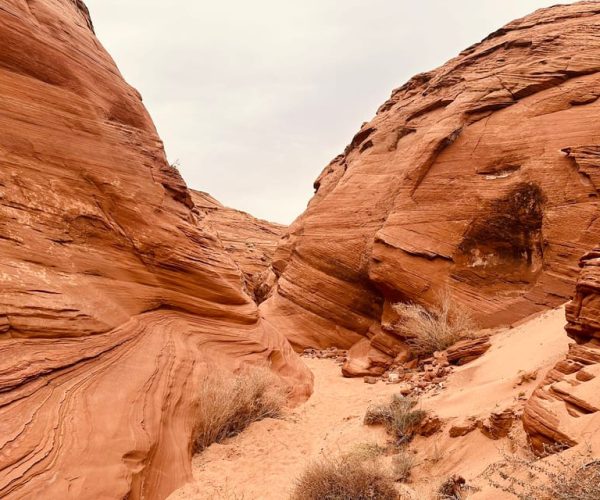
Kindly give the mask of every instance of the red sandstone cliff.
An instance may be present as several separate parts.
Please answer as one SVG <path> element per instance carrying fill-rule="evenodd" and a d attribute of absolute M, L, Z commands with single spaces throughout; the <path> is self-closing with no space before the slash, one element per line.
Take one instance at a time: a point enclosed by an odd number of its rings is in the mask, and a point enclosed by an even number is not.
<path fill-rule="evenodd" d="M 192 197 L 199 216 L 200 224 L 206 227 L 212 227 L 225 250 L 238 265 L 243 274 L 245 290 L 258 304 L 266 298 L 275 282 L 275 276 L 271 268 L 272 258 L 280 238 L 285 230 L 285 226 L 256 218 L 245 212 L 226 207 L 205 192 L 191 191 Z"/>
<path fill-rule="evenodd" d="M 162 144 L 137 92 L 127 84 L 92 32 L 89 14 L 80 0 L 1 0 L 0 5 L 0 162 L 0 454 L 0 498 L 163 498 L 190 476 L 190 435 L 196 388 L 206 361 L 216 358 L 233 368 L 243 361 L 269 363 L 290 383 L 297 397 L 308 394 L 312 377 L 282 336 L 260 320 L 255 303 L 243 289 L 241 271 L 210 227 L 203 224 L 181 177 L 166 162 Z"/>
<path fill-rule="evenodd" d="M 417 76 L 396 91 L 315 182 L 316 193 L 307 210 L 288 230 L 222 206 L 206 194 L 189 192 L 178 173 L 167 164 L 160 141 L 136 91 L 127 85 L 93 34 L 89 13 L 80 0 L 0 0 L 0 125 L 0 393 L 0 498 L 35 498 L 43 490 L 45 498 L 163 498 L 189 476 L 189 443 L 196 386 L 206 363 L 214 359 L 234 369 L 241 362 L 270 362 L 299 398 L 310 391 L 311 377 L 280 332 L 284 332 L 295 346 L 353 346 L 347 374 L 367 373 L 407 348 L 390 330 L 391 304 L 402 299 L 430 303 L 441 288 L 448 288 L 487 325 L 507 323 L 569 299 L 577 276 L 577 258 L 597 244 L 600 89 L 600 1 L 542 10 L 506 26 L 437 70 Z M 597 417 L 597 274 L 598 252 L 587 255 L 574 302 L 569 307 L 569 333 L 577 340 L 566 362 L 558 365 L 528 404 L 524 422 L 534 444 L 580 441 Z M 279 278 L 273 294 L 257 309 L 273 284 L 270 263 Z M 286 232 L 272 259 L 276 239 Z"/>
<path fill-rule="evenodd" d="M 348 348 L 360 341 L 352 352 L 360 364 L 359 374 L 404 351 L 407 346 L 389 330 L 392 302 L 405 300 L 432 303 L 440 289 L 447 288 L 476 315 L 483 327 L 505 324 L 568 300 L 575 285 L 578 257 L 595 245 L 600 228 L 598 190 L 600 83 L 600 2 L 586 2 L 542 10 L 507 25 L 436 70 L 415 76 L 380 107 L 375 118 L 361 128 L 345 151 L 328 165 L 315 183 L 316 193 L 305 213 L 290 227 L 274 257 L 274 269 L 280 275 L 276 292 L 261 308 L 261 313 L 286 334 L 295 347 L 335 345 Z"/>
<path fill-rule="evenodd" d="M 596 248 L 583 257 L 580 264 L 582 269 L 577 285 L 576 295 L 566 308 L 567 324 L 566 328 L 568 335 L 576 341 L 569 346 L 569 351 L 565 360 L 558 363 L 549 373 L 528 402 L 523 419 L 525 428 L 535 449 L 543 453 L 547 447 L 590 443 L 600 426 L 600 248 Z M 600 161 L 595 166 L 600 167 Z"/>

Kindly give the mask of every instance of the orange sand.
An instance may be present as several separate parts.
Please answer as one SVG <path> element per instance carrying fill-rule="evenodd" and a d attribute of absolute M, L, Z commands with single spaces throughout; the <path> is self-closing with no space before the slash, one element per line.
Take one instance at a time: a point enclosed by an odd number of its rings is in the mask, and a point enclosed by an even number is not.
<path fill-rule="evenodd" d="M 381 382 L 375 385 L 365 384 L 362 379 L 346 379 L 341 376 L 339 366 L 330 360 L 306 359 L 306 363 L 315 375 L 315 392 L 308 402 L 293 411 L 283 420 L 266 420 L 252 425 L 242 435 L 211 447 L 193 460 L 194 480 L 171 495 L 169 500 L 210 499 L 281 500 L 287 498 L 296 479 L 310 460 L 349 451 L 358 444 L 370 442 L 385 443 L 386 437 L 382 429 L 365 427 L 361 421 L 369 404 L 386 401 L 398 388 Z M 482 491 L 471 497 L 479 500 L 504 498 L 499 492 L 488 488 L 477 477 L 489 464 L 501 458 L 501 450 L 511 451 L 523 445 L 520 423 L 509 438 L 497 441 L 489 440 L 478 429 L 461 438 L 449 438 L 448 429 L 453 420 L 471 416 L 486 417 L 492 412 L 507 405 L 518 409 L 555 362 L 564 357 L 569 340 L 564 332 L 564 307 L 543 314 L 515 328 L 502 331 L 493 337 L 491 349 L 481 358 L 463 367 L 456 368 L 440 394 L 423 396 L 421 405 L 447 422 L 442 432 L 428 438 L 417 437 L 410 448 L 418 450 L 418 466 L 414 473 L 415 483 L 409 486 L 420 492 L 436 485 L 451 474 L 459 473 L 471 482 L 483 487 Z M 537 380 L 516 386 L 521 371 L 530 372 L 539 369 Z M 427 492 L 414 498 L 428 498 Z"/>

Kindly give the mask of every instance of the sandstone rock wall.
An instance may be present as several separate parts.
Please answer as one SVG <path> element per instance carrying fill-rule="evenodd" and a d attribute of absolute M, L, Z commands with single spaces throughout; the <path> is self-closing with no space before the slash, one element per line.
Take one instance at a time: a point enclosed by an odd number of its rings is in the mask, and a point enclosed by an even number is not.
<path fill-rule="evenodd" d="M 199 216 L 200 224 L 204 227 L 212 227 L 225 250 L 238 265 L 243 275 L 245 288 L 247 292 L 257 303 L 261 303 L 268 295 L 275 282 L 276 278 L 271 268 L 272 258 L 280 238 L 285 230 L 285 226 L 256 218 L 244 212 L 230 208 L 224 206 L 207 193 L 196 191 L 191 191 L 193 200 Z"/>
<path fill-rule="evenodd" d="M 392 302 L 413 301 L 432 304 L 440 290 L 447 289 L 475 314 L 482 327 L 507 324 L 569 299 L 575 283 L 579 256 L 594 247 L 600 227 L 598 189 L 600 86 L 600 2 L 584 2 L 542 10 L 505 26 L 438 69 L 418 75 L 392 93 L 372 121 L 363 125 L 343 154 L 334 159 L 315 182 L 315 195 L 305 213 L 294 222 L 280 244 L 274 259 L 274 270 L 280 275 L 276 294 L 260 307 L 262 314 L 286 333 L 296 347 L 350 346 L 365 337 L 392 357 L 405 348 L 388 328 Z M 369 356 L 375 364 L 379 355 Z"/>
<path fill-rule="evenodd" d="M 580 277 L 577 283 L 576 295 L 566 308 L 567 324 L 566 329 L 569 336 L 576 341 L 569 348 L 569 352 L 565 360 L 558 363 L 534 393 L 527 404 L 523 419 L 525 428 L 535 449 L 539 452 L 544 452 L 546 448 L 564 445 L 589 444 L 595 436 L 600 422 L 600 248 L 596 248 L 583 257 L 580 264 L 582 268 Z"/>
<path fill-rule="evenodd" d="M 243 362 L 268 363 L 289 382 L 295 398 L 309 393 L 312 378 L 284 338 L 260 319 L 255 302 L 243 290 L 240 268 L 224 250 L 213 229 L 201 223 L 189 192 L 178 173 L 167 164 L 161 142 L 137 92 L 125 83 L 115 65 L 94 36 L 87 10 L 80 0 L 0 0 L 0 284 L 0 498 L 94 499 L 103 498 L 164 498 L 190 476 L 190 438 L 197 385 L 207 362 L 216 361 L 231 369 Z"/>

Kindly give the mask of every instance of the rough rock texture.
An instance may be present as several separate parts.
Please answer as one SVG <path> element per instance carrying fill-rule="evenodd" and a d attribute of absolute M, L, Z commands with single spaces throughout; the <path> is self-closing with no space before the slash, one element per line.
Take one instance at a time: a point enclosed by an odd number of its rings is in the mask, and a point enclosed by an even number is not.
<path fill-rule="evenodd" d="M 477 418 L 473 417 L 465 418 L 463 417 L 449 428 L 449 437 L 454 438 L 461 437 L 466 435 L 478 428 L 481 423 Z"/>
<path fill-rule="evenodd" d="M 461 365 L 465 364 L 478 358 L 484 354 L 491 346 L 488 336 L 484 336 L 473 339 L 467 339 L 459 341 L 448 349 L 446 356 L 449 363 Z"/>
<path fill-rule="evenodd" d="M 204 228 L 195 212 L 191 196 L 178 173 L 167 164 L 161 143 L 137 92 L 125 83 L 114 64 L 94 36 L 87 10 L 80 0 L 0 0 L 0 162 L 0 445 L 0 498 L 82 499 L 163 498 L 190 476 L 190 441 L 196 387 L 205 363 L 218 358 L 224 367 L 234 368 L 242 362 L 268 363 L 291 384 L 295 396 L 301 397 L 310 391 L 311 375 L 282 336 L 260 320 L 256 305 L 243 290 L 241 273 L 210 227 Z"/>
<path fill-rule="evenodd" d="M 570 345 L 567 357 L 552 369 L 527 403 L 523 418 L 524 426 L 535 449 L 542 453 L 545 447 L 557 445 L 571 446 L 589 441 L 591 434 L 597 432 L 597 428 L 590 428 L 592 419 L 598 416 L 600 411 L 600 246 L 584 256 L 581 261 L 582 271 L 577 285 L 575 298 L 566 307 L 567 327 L 567 334 L 577 342 Z"/>
<path fill-rule="evenodd" d="M 213 228 L 226 251 L 238 265 L 243 274 L 246 291 L 254 298 L 257 303 L 264 301 L 275 283 L 276 278 L 271 268 L 272 257 L 277 247 L 278 242 L 285 230 L 285 226 L 256 218 L 244 212 L 226 207 L 206 193 L 191 190 L 192 196 L 202 226 L 209 226 Z"/>
<path fill-rule="evenodd" d="M 394 336 L 384 326 L 393 302 L 405 300 L 431 304 L 444 288 L 475 314 L 482 327 L 507 324 L 568 300 L 577 278 L 577 259 L 598 241 L 600 134 L 600 1 L 544 9 L 507 25 L 436 70 L 416 76 L 393 93 L 371 122 L 363 125 L 343 154 L 334 159 L 315 182 L 316 193 L 305 213 L 294 222 L 275 254 L 274 269 L 280 275 L 276 293 L 260 307 L 263 315 L 283 329 L 295 347 L 349 346 L 380 333 L 378 345 L 394 345 L 394 339 L 383 342 L 381 336 Z"/>
<path fill-rule="evenodd" d="M 496 440 L 503 438 L 509 435 L 511 429 L 514 423 L 518 419 L 513 408 L 505 408 L 505 409 L 492 412 L 490 416 L 485 421 L 481 423 L 481 432 L 491 439 Z"/>

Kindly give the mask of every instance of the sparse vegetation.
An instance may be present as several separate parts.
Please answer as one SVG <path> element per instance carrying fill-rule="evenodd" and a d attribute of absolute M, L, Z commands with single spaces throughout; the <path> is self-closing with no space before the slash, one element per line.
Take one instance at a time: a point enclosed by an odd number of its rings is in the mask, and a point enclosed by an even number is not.
<path fill-rule="evenodd" d="M 233 374 L 214 367 L 209 369 L 201 385 L 196 416 L 196 424 L 193 437 L 193 448 L 195 453 L 200 452 L 212 444 L 237 435 L 252 423 L 267 418 L 275 418 L 280 417 L 286 400 L 284 391 L 279 380 L 269 369 L 261 367 L 247 368 L 237 374 Z"/>
<path fill-rule="evenodd" d="M 179 172 L 181 167 L 180 161 L 181 160 L 177 159 L 172 163 L 171 162 L 170 167 L 177 172 Z"/>
<path fill-rule="evenodd" d="M 573 471 L 568 478 L 557 478 L 551 482 L 550 494 L 550 498 L 558 500 L 591 500 L 600 498 L 600 460 L 594 460 L 586 463 L 582 463 Z"/>
<path fill-rule="evenodd" d="M 365 425 L 384 425 L 389 434 L 393 436 L 398 445 L 406 443 L 410 441 L 427 414 L 425 410 L 415 408 L 419 400 L 413 398 L 409 398 L 399 395 L 394 395 L 390 403 L 383 405 L 379 405 L 368 408 L 364 418 Z"/>
<path fill-rule="evenodd" d="M 363 423 L 366 425 L 385 425 L 392 420 L 392 412 L 389 404 L 383 404 L 369 407 L 364 417 Z"/>
<path fill-rule="evenodd" d="M 399 500 L 399 494 L 395 488 L 393 478 L 374 460 L 365 460 L 356 454 L 349 454 L 336 459 L 325 459 L 311 463 L 298 480 L 291 500 Z"/>
<path fill-rule="evenodd" d="M 444 457 L 444 452 L 442 448 L 440 448 L 439 443 L 439 439 L 434 442 L 432 453 L 429 459 L 431 463 L 436 464 L 442 461 Z"/>
<path fill-rule="evenodd" d="M 406 449 L 402 449 L 399 454 L 395 455 L 392 459 L 392 464 L 393 476 L 396 481 L 400 482 L 404 482 L 409 481 L 412 470 L 415 465 L 415 457 L 413 453 Z"/>
<path fill-rule="evenodd" d="M 394 305 L 394 308 L 401 318 L 395 326 L 400 336 L 404 337 L 416 355 L 421 357 L 430 356 L 435 352 L 445 350 L 464 338 L 472 338 L 475 330 L 475 324 L 469 312 L 462 306 L 453 300 L 449 293 L 440 295 L 437 305 L 429 310 L 420 305 L 411 303 L 399 303 Z"/>
<path fill-rule="evenodd" d="M 387 448 L 378 444 L 374 442 L 368 442 L 366 443 L 360 443 L 354 446 L 350 453 L 357 458 L 361 458 L 365 460 L 372 460 L 383 455 L 387 452 Z"/>
<path fill-rule="evenodd" d="M 462 500 L 465 496 L 467 487 L 466 482 L 461 476 L 453 475 L 447 479 L 439 486 L 436 497 L 437 500 Z"/>
<path fill-rule="evenodd" d="M 484 472 L 484 476 L 490 485 L 499 490 L 513 495 L 520 500 L 596 500 L 600 498 L 600 460 L 592 458 L 590 452 L 567 458 L 559 454 L 554 456 L 550 460 L 530 459 L 519 458 L 514 456 L 506 456 L 503 461 L 492 465 Z"/>

